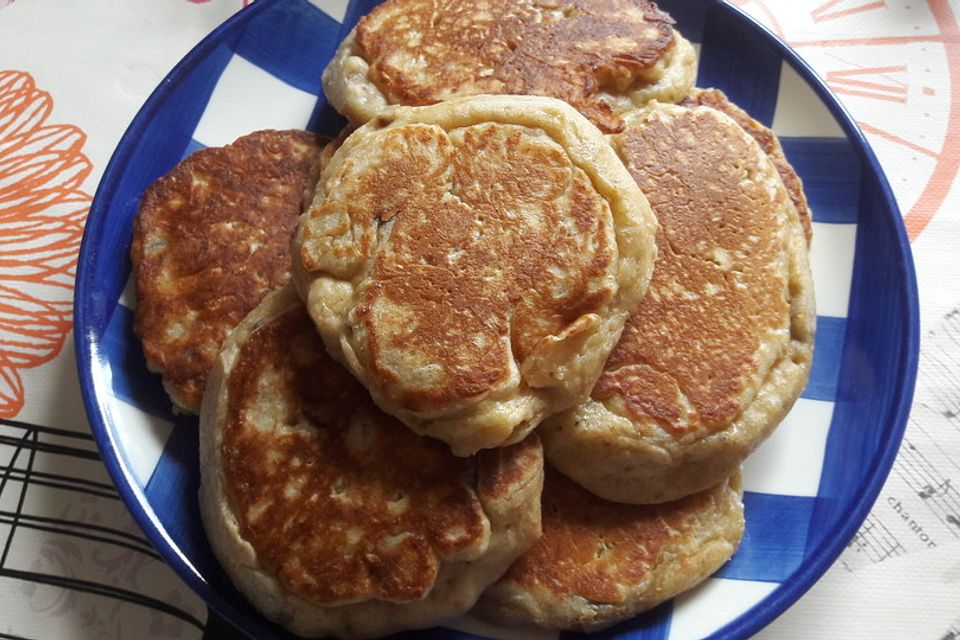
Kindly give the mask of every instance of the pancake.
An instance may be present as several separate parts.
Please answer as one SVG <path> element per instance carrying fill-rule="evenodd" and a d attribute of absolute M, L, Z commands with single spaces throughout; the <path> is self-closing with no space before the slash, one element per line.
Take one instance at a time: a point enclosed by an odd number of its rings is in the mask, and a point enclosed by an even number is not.
<path fill-rule="evenodd" d="M 803 226 L 774 165 L 759 146 L 735 121 L 713 108 L 657 105 L 629 116 L 627 129 L 611 140 L 652 205 L 660 223 L 657 260 L 649 292 L 629 321 L 589 399 L 570 411 L 545 421 L 541 433 L 548 460 L 585 488 L 608 500 L 631 503 L 666 502 L 710 487 L 731 474 L 739 464 L 782 420 L 807 383 L 812 357 L 815 323 L 813 290 Z"/>
<path fill-rule="evenodd" d="M 778 138 L 774 132 L 753 118 L 745 111 L 731 102 L 723 92 L 717 89 L 703 89 L 695 88 L 679 103 L 683 106 L 706 106 L 721 111 L 735 120 L 757 142 L 773 164 L 779 174 L 798 213 L 808 245 L 812 238 L 811 213 L 803 188 L 802 180 L 787 159 Z"/>
<path fill-rule="evenodd" d="M 416 435 L 376 409 L 359 382 L 328 357 L 299 299 L 290 288 L 270 294 L 228 337 L 208 384 L 200 419 L 201 514 L 214 553 L 236 586 L 263 615 L 297 634 L 308 636 L 372 637 L 407 629 L 426 628 L 463 613 L 540 536 L 540 498 L 543 468 L 542 450 L 535 434 L 516 445 L 465 458 L 454 457 L 443 443 Z"/>
<path fill-rule="evenodd" d="M 542 498 L 543 535 L 532 548 L 512 565 L 506 574 L 487 590 L 475 609 L 477 615 L 505 624 L 533 624 L 553 629 L 595 631 L 639 614 L 699 584 L 731 558 L 745 532 L 740 471 L 711 489 L 662 505 L 625 505 L 601 500 L 548 467 Z"/>
<path fill-rule="evenodd" d="M 322 174 L 312 206 L 302 217 L 295 235 L 294 280 L 332 356 L 343 363 L 364 383 L 379 406 L 420 434 L 443 439 L 458 456 L 519 441 L 547 415 L 574 405 L 589 393 L 630 312 L 636 308 L 646 288 L 654 255 L 655 221 L 641 192 L 599 131 L 566 103 L 547 98 L 524 96 L 478 96 L 419 108 L 397 107 L 357 130 L 345 141 Z"/>
<path fill-rule="evenodd" d="M 615 132 L 623 126 L 619 114 L 645 105 L 650 99 L 676 102 L 683 98 L 692 85 L 696 74 L 696 55 L 692 46 L 673 29 L 671 17 L 647 0 L 488 0 L 482 3 L 417 0 L 388 0 L 363 17 L 342 43 L 323 75 L 324 92 L 331 104 L 351 121 L 363 124 L 389 105 L 426 105 L 457 97 L 481 94 L 527 94 L 561 98 L 574 106 L 605 132 Z"/>
<path fill-rule="evenodd" d="M 334 138 L 327 141 L 322 147 L 310 173 L 303 191 L 301 207 L 301 211 L 306 211 L 310 206 L 314 198 L 319 179 L 323 171 L 332 160 L 333 156 L 349 135 L 355 128 L 348 125 Z"/>
<path fill-rule="evenodd" d="M 227 147 L 199 149 L 146 189 L 135 224 L 131 253 L 137 296 L 134 330 L 142 341 L 148 369 L 162 374 L 163 385 L 178 410 L 197 414 L 208 374 L 226 334 L 271 291 L 290 282 L 290 238 L 301 210 L 301 198 L 320 148 L 314 136 L 306 131 L 261 131 L 243 137 Z"/>

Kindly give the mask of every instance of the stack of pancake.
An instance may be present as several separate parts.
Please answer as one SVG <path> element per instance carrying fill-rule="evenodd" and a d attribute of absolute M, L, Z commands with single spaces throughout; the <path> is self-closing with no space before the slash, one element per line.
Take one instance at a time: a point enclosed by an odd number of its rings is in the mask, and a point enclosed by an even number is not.
<path fill-rule="evenodd" d="M 301 636 L 371 637 L 439 624 L 470 611 L 499 623 L 595 631 L 644 611 L 703 581 L 733 555 L 745 528 L 739 463 L 774 430 L 805 386 L 812 356 L 815 315 L 808 257 L 810 216 L 800 182 L 772 133 L 715 90 L 693 88 L 696 56 L 667 15 L 646 0 L 487 0 L 480 2 L 389 0 L 361 19 L 323 74 L 327 98 L 351 123 L 340 137 L 325 143 L 304 132 L 257 131 L 226 147 L 196 152 L 146 190 L 132 247 L 138 298 L 136 326 L 148 360 L 179 410 L 200 414 L 201 509 L 212 548 L 235 584 L 261 613 Z"/>

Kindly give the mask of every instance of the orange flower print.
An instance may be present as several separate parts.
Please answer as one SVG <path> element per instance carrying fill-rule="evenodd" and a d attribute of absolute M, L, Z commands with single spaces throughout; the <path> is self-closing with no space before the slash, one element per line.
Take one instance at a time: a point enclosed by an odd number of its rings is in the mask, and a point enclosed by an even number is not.
<path fill-rule="evenodd" d="M 91 172 L 92 164 L 82 151 L 87 135 L 76 126 L 45 124 L 54 106 L 50 94 L 36 88 L 33 78 L 26 72 L 0 70 L 0 417 L 8 418 L 16 415 L 24 406 L 25 394 L 21 371 L 50 361 L 59 353 L 72 326 L 72 300 L 78 252 L 84 223 L 92 198 L 80 188 Z"/>

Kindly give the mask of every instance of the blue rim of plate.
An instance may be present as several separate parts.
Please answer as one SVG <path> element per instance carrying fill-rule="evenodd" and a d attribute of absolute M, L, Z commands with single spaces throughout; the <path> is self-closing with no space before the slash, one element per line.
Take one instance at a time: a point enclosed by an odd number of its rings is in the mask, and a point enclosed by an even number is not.
<path fill-rule="evenodd" d="M 916 383 L 920 344 L 919 298 L 912 253 L 900 210 L 888 181 L 872 148 L 848 111 L 809 64 L 767 27 L 742 10 L 721 0 L 706 0 L 711 3 L 722 7 L 751 24 L 768 39 L 814 91 L 833 116 L 875 176 L 884 204 L 894 219 L 898 255 L 895 259 L 901 262 L 907 303 L 905 341 L 906 353 L 902 353 L 899 384 L 900 394 L 894 398 L 888 440 L 875 456 L 870 470 L 855 493 L 861 497 L 836 533 L 808 555 L 816 559 L 803 565 L 790 582 L 775 590 L 764 602 L 766 609 L 763 616 L 741 615 L 713 634 L 712 638 L 738 638 L 751 636 L 777 618 L 802 596 L 833 564 L 859 529 L 875 502 L 886 480 L 900 447 L 908 420 Z"/>
<path fill-rule="evenodd" d="M 111 430 L 106 427 L 108 410 L 97 394 L 93 371 L 101 342 L 90 319 L 98 312 L 90 293 L 95 286 L 91 264 L 99 251 L 99 243 L 120 178 L 152 116 L 187 73 L 246 22 L 283 0 L 259 0 L 230 17 L 195 46 L 158 85 L 125 131 L 107 166 L 94 197 L 80 250 L 75 293 L 75 348 L 82 398 L 94 437 L 110 477 L 138 525 L 167 563 L 214 611 L 249 635 L 272 634 L 267 625 L 239 610 L 198 573 L 165 532 L 142 491 L 132 485 L 130 473 Z M 849 113 L 811 67 L 763 24 L 725 0 L 702 0 L 710 9 L 715 7 L 750 25 L 786 60 L 825 105 L 874 177 L 882 206 L 893 221 L 896 255 L 890 257 L 900 265 L 902 296 L 907 303 L 903 323 L 903 338 L 897 360 L 899 393 L 892 397 L 885 442 L 871 459 L 870 469 L 852 493 L 860 497 L 840 527 L 807 555 L 813 559 L 803 564 L 790 578 L 762 600 L 763 608 L 760 612 L 751 609 L 714 632 L 709 638 L 748 638 L 778 617 L 810 588 L 834 562 L 862 524 L 884 484 L 899 449 L 911 407 L 916 378 L 919 353 L 919 314 L 917 284 L 909 242 L 896 200 L 874 152 Z M 244 627 L 236 620 L 243 617 Z"/>

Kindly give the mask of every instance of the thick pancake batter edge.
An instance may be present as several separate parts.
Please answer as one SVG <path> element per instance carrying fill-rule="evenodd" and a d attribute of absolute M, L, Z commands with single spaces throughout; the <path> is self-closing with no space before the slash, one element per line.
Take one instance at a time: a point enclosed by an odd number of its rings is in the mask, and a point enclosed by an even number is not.
<path fill-rule="evenodd" d="M 442 564 L 432 591 L 425 599 L 409 605 L 373 600 L 337 606 L 317 607 L 283 589 L 276 578 L 259 569 L 256 551 L 239 535 L 239 526 L 226 494 L 221 462 L 222 431 L 221 424 L 228 409 L 226 380 L 246 338 L 260 326 L 302 304 L 293 289 L 289 287 L 272 293 L 231 333 L 219 355 L 204 395 L 200 418 L 200 459 L 201 479 L 199 498 L 202 521 L 215 556 L 238 589 L 267 618 L 302 636 L 335 636 L 345 638 L 373 638 L 404 630 L 427 628 L 466 612 L 482 594 L 483 590 L 501 576 L 540 536 L 540 499 L 543 481 L 543 461 L 541 445 L 535 434 L 522 443 L 510 461 L 504 450 L 485 452 L 478 466 L 486 470 L 478 472 L 477 493 L 490 523 L 491 532 L 487 553 L 475 561 Z M 522 469 L 519 477 L 511 460 Z"/>
<path fill-rule="evenodd" d="M 656 252 L 656 221 L 648 202 L 618 156 L 593 124 L 562 100 L 535 96 L 479 95 L 422 107 L 392 107 L 350 135 L 321 174 L 313 205 L 321 204 L 325 195 L 324 184 L 335 175 L 351 150 L 363 142 L 365 134 L 384 129 L 420 123 L 434 124 L 447 131 L 482 123 L 516 125 L 541 130 L 564 149 L 574 166 L 584 171 L 594 188 L 610 205 L 618 251 L 617 266 L 618 291 L 608 305 L 606 316 L 600 319 L 600 328 L 581 344 L 574 358 L 587 359 L 590 353 L 609 352 L 617 341 L 627 317 L 637 307 L 649 285 Z M 298 258 L 303 237 L 303 222 L 309 214 L 305 212 L 294 236 L 293 280 L 319 330 L 329 355 L 346 365 L 370 391 L 376 404 L 418 433 L 448 442 L 456 455 L 470 455 L 481 449 L 519 442 L 548 415 L 570 407 L 585 398 L 602 371 L 602 363 L 583 372 L 575 394 L 559 386 L 532 387 L 522 380 L 517 388 L 522 402 L 496 388 L 482 415 L 477 412 L 486 398 L 427 416 L 397 408 L 385 398 L 367 372 L 360 349 L 350 341 L 347 320 L 351 309 L 356 306 L 356 282 L 350 282 L 351 293 L 344 292 L 344 281 L 327 274 L 309 272 Z M 523 416 L 506 427 L 499 416 L 509 414 Z"/>
<path fill-rule="evenodd" d="M 589 398 L 574 408 L 548 418 L 539 429 L 548 461 L 569 477 L 599 496 L 611 501 L 639 504 L 667 502 L 708 488 L 726 477 L 770 435 L 789 412 L 807 384 L 813 357 L 816 318 L 813 281 L 810 267 L 808 246 L 802 222 L 792 201 L 786 195 L 788 216 L 784 249 L 789 257 L 790 337 L 787 347 L 770 369 L 752 402 L 727 426 L 695 440 L 674 439 L 665 432 L 657 442 L 639 437 L 631 419 L 611 411 L 603 402 Z M 734 122 L 729 116 L 708 107 L 696 107 L 713 111 L 722 118 Z M 763 154 L 758 144 L 750 137 L 750 144 Z M 653 103 L 646 110 L 655 110 L 660 106 Z M 643 116 L 629 113 L 628 120 Z M 770 172 L 779 176 L 770 162 Z M 683 109 L 669 104 L 668 109 Z"/>
<path fill-rule="evenodd" d="M 562 589 L 563 577 L 548 570 L 536 590 L 511 581 L 509 573 L 487 590 L 473 611 L 477 616 L 494 622 L 515 625 L 531 624 L 552 629 L 595 632 L 649 610 L 704 581 L 732 557 L 742 538 L 745 526 L 742 499 L 742 480 L 739 468 L 731 477 L 704 492 L 709 494 L 710 503 L 706 508 L 689 510 L 685 517 L 695 518 L 696 522 L 680 531 L 666 525 L 669 537 L 658 551 L 659 562 L 651 566 L 644 576 L 642 584 L 617 583 L 627 594 L 620 603 L 596 602 L 578 592 L 563 594 L 550 590 L 554 579 Z M 672 504 L 658 505 L 662 522 L 669 518 Z M 588 522 L 583 532 L 586 544 L 595 544 Z M 643 548 L 643 539 L 636 542 Z"/>
<path fill-rule="evenodd" d="M 331 105 L 352 123 L 358 125 L 370 121 L 391 106 L 396 106 L 369 77 L 370 63 L 361 56 L 356 45 L 356 29 L 354 27 L 341 43 L 322 75 L 324 93 Z M 685 97 L 693 86 L 697 71 L 697 55 L 693 45 L 681 35 L 679 31 L 674 30 L 674 44 L 656 64 L 662 69 L 660 80 L 651 84 L 642 84 L 631 90 L 620 94 L 604 91 L 599 94 L 616 115 L 641 107 L 654 98 L 662 102 L 678 102 Z"/>

